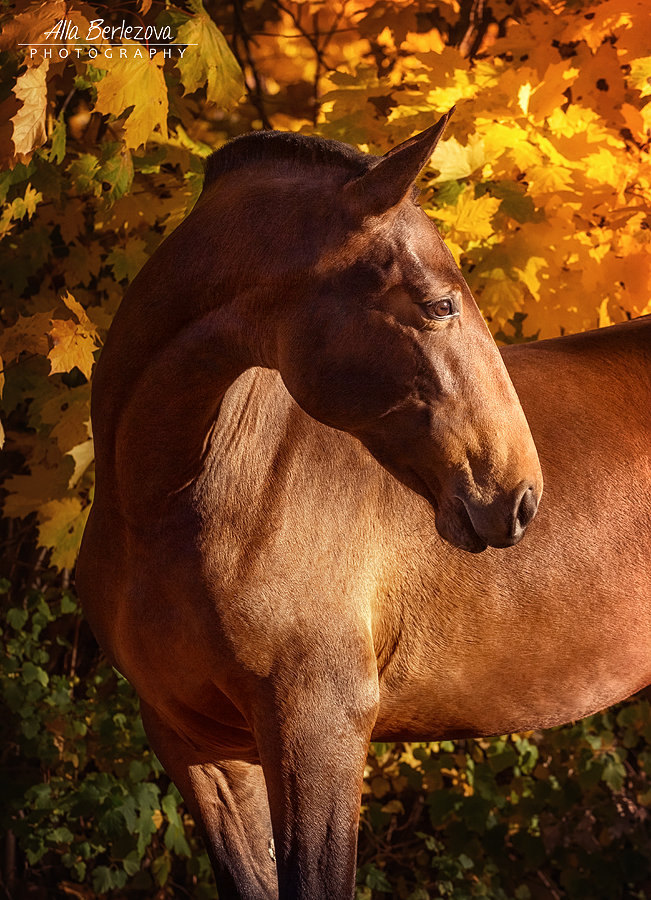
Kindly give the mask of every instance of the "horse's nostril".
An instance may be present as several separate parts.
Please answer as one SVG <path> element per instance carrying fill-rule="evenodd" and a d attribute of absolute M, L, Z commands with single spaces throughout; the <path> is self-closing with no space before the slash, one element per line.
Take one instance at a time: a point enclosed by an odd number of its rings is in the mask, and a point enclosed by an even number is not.
<path fill-rule="evenodd" d="M 525 529 L 535 516 L 538 504 L 533 489 L 530 485 L 524 492 L 517 511 L 515 523 L 515 530 Z"/>
<path fill-rule="evenodd" d="M 498 548 L 511 547 L 518 543 L 524 535 L 527 527 L 535 516 L 538 504 L 534 487 L 526 482 L 520 484 L 513 492 L 497 499 L 490 505 L 475 504 L 466 498 L 454 497 L 465 510 L 469 522 L 479 538 L 490 546 Z"/>

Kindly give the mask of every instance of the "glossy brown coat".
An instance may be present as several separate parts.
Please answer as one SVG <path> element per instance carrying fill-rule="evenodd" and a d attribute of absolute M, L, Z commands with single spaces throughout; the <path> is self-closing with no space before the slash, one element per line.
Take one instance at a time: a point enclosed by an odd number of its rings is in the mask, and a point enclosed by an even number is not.
<path fill-rule="evenodd" d="M 341 900 L 352 897 L 361 779 L 369 740 L 491 734 L 564 722 L 623 698 L 650 680 L 651 607 L 648 545 L 651 527 L 649 432 L 651 319 L 590 334 L 507 349 L 503 356 L 528 417 L 543 465 L 547 489 L 537 518 L 531 522 L 541 486 L 537 460 L 520 406 L 467 288 L 437 234 L 407 195 L 410 183 L 439 136 L 432 128 L 400 179 L 393 152 L 385 181 L 381 171 L 360 187 L 360 180 L 379 163 L 356 174 L 316 157 L 311 167 L 256 159 L 244 168 L 219 175 L 191 216 L 161 248 L 135 281 L 110 333 L 92 395 L 99 484 L 76 575 L 87 615 L 103 648 L 136 687 L 152 745 L 205 831 L 222 899 Z M 457 315 L 430 321 L 425 299 L 452 297 Z"/>

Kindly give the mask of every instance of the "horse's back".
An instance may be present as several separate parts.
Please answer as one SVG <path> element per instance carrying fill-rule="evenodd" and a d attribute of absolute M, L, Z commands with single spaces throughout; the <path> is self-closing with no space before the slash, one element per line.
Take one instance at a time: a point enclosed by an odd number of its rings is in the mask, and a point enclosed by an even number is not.
<path fill-rule="evenodd" d="M 651 406 L 651 314 L 629 322 L 579 334 L 504 348 L 503 356 L 535 436 L 548 456 L 552 450 L 568 459 L 575 452 L 588 463 L 591 457 L 598 459 L 607 482 L 608 449 L 612 448 L 621 462 L 630 446 L 630 456 L 624 461 L 633 469 L 649 475 L 649 412 Z"/>

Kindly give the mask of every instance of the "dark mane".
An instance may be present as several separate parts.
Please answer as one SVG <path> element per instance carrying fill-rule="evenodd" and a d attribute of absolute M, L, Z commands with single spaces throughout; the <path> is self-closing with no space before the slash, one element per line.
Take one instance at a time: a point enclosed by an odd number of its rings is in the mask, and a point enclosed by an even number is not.
<path fill-rule="evenodd" d="M 361 174 L 375 161 L 376 157 L 361 152 L 342 142 L 290 132 L 268 131 L 259 131 L 246 134 L 235 138 L 213 153 L 206 159 L 204 189 L 212 184 L 221 176 L 252 163 L 259 162 L 294 161 L 298 163 L 333 165 L 344 168 L 352 174 Z"/>

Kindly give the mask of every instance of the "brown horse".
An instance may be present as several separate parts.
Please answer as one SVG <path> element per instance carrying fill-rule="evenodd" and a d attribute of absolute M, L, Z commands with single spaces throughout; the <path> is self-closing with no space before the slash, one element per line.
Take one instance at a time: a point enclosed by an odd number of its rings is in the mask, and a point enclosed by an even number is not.
<path fill-rule="evenodd" d="M 76 575 L 85 610 L 102 646 L 138 690 L 149 740 L 204 831 L 222 899 L 344 900 L 353 896 L 360 789 L 369 739 L 416 739 L 488 734 L 567 721 L 626 696 L 649 679 L 651 668 L 648 540 L 651 514 L 648 447 L 649 319 L 590 335 L 511 349 L 504 355 L 533 426 L 548 478 L 548 496 L 522 545 L 506 551 L 486 548 L 515 545 L 534 516 L 542 481 L 530 433 L 506 370 L 456 266 L 438 234 L 413 199 L 412 182 L 439 139 L 445 119 L 378 160 L 332 142 L 271 133 L 240 138 L 210 158 L 204 194 L 195 210 L 154 255 L 130 289 L 108 337 L 94 383 L 93 416 L 97 455 L 97 491 Z"/>

